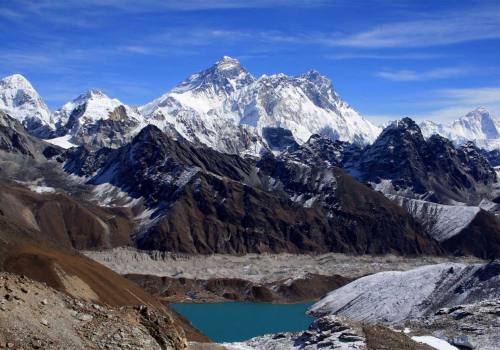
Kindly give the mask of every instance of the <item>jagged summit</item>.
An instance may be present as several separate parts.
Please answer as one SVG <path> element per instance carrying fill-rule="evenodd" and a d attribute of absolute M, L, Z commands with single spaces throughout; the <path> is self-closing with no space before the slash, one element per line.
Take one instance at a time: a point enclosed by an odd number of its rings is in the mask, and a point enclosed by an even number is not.
<path fill-rule="evenodd" d="M 84 95 L 89 98 L 96 97 L 108 97 L 103 91 L 95 88 L 92 88 L 88 90 L 83 94 L 81 95 Z"/>
<path fill-rule="evenodd" d="M 223 57 L 208 69 L 193 74 L 173 89 L 171 93 L 183 93 L 191 91 L 193 92 L 210 94 L 215 95 L 228 95 L 256 80 L 246 69 L 242 67 L 239 61 L 228 56 Z"/>
<path fill-rule="evenodd" d="M 229 56 L 224 56 L 214 64 L 220 70 L 226 70 L 241 67 L 241 65 L 240 61 L 236 59 Z"/>
<path fill-rule="evenodd" d="M 157 127 L 154 125 L 150 124 L 141 129 L 141 130 L 132 140 L 133 144 L 141 142 L 154 142 L 167 136 Z"/>
<path fill-rule="evenodd" d="M 421 133 L 421 130 L 417 123 L 412 119 L 408 117 L 404 117 L 404 118 L 396 120 L 389 124 L 387 130 L 394 129 L 400 129 L 406 131 L 414 132 L 417 133 Z"/>

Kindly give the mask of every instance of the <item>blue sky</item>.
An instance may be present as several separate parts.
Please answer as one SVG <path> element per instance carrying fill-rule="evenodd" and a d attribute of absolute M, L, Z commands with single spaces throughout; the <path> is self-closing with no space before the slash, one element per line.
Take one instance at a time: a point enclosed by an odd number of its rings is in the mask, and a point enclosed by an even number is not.
<path fill-rule="evenodd" d="M 500 1 L 485 1 L 319 0 L 219 0 L 158 1 L 154 0 L 37 0 L 0 0 L 0 77 L 19 72 L 29 79 L 53 110 L 88 88 L 98 88 L 128 104 L 143 104 L 161 95 L 192 73 L 204 69 L 225 54 L 237 58 L 255 76 L 281 72 L 298 76 L 312 67 L 331 78 L 336 89 L 353 107 L 375 122 L 406 116 L 444 121 L 454 119 L 481 104 L 500 116 Z"/>

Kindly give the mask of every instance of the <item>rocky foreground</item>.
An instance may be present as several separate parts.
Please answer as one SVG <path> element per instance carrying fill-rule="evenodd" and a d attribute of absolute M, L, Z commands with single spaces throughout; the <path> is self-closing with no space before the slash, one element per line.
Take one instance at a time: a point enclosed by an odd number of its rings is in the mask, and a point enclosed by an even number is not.
<path fill-rule="evenodd" d="M 176 328 L 172 319 L 164 315 L 159 314 L 145 306 L 112 308 L 68 296 L 51 288 L 46 285 L 15 274 L 0 273 L 0 348 L 25 349 L 149 349 L 185 349 L 187 345 L 183 332 Z"/>

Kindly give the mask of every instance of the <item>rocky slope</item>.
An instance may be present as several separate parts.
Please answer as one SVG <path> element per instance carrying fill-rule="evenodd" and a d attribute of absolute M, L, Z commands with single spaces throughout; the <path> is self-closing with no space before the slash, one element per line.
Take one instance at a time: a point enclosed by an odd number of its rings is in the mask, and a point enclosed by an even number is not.
<path fill-rule="evenodd" d="M 0 214 L 0 270 L 26 276 L 34 280 L 45 283 L 55 289 L 68 294 L 73 297 L 102 305 L 107 305 L 115 307 L 145 305 L 152 310 L 169 318 L 173 318 L 179 331 L 184 329 L 188 337 L 193 340 L 207 341 L 207 339 L 175 313 L 164 307 L 159 301 L 131 282 L 98 263 L 86 258 L 59 240 L 53 239 L 51 230 L 43 231 L 34 228 L 30 222 L 28 213 L 24 221 L 10 215 L 5 215 L 3 210 Z M 72 232 L 75 237 L 80 233 L 81 228 L 74 222 L 73 229 L 77 232 Z"/>
<path fill-rule="evenodd" d="M 37 232 L 39 236 L 66 248 L 83 249 L 109 248 L 131 244 L 131 237 L 133 230 L 133 223 L 131 219 L 131 213 L 125 209 L 100 207 L 89 202 L 77 200 L 63 193 L 56 193 L 54 189 L 49 187 L 31 186 L 31 189 L 23 186 L 0 182 L 0 215 Z"/>
<path fill-rule="evenodd" d="M 498 318 L 500 311 L 500 302 L 498 298 L 491 300 L 484 300 L 473 303 L 456 305 L 450 308 L 443 308 L 421 320 L 411 321 L 407 323 L 410 336 L 417 334 L 431 334 L 436 337 L 443 339 L 459 349 L 477 349 L 492 350 L 497 349 L 500 340 Z"/>
<path fill-rule="evenodd" d="M 64 151 L 56 146 L 55 146 L 45 142 L 29 134 L 19 121 L 1 111 L 0 112 L 0 151 L 6 152 L 12 154 L 17 154 L 39 160 L 44 160 L 56 156 Z"/>
<path fill-rule="evenodd" d="M 257 283 L 241 278 L 188 279 L 181 277 L 174 277 L 143 275 L 132 274 L 125 276 L 153 295 L 160 297 L 163 301 L 174 302 L 191 302 L 198 303 L 235 301 L 258 302 L 289 303 L 296 303 L 317 300 L 330 291 L 349 283 L 351 279 L 336 275 L 328 276 L 324 275 L 308 274 L 299 278 L 291 278 L 265 283 Z"/>
<path fill-rule="evenodd" d="M 125 347 L 129 349 L 187 349 L 187 343 L 183 333 L 176 326 L 172 318 L 148 308 L 147 306 L 121 308 L 99 305 L 94 302 L 75 298 L 55 290 L 42 283 L 36 282 L 26 277 L 13 274 L 0 273 L 0 292 L 2 296 L 0 300 L 0 348 L 67 349 L 119 349 Z"/>

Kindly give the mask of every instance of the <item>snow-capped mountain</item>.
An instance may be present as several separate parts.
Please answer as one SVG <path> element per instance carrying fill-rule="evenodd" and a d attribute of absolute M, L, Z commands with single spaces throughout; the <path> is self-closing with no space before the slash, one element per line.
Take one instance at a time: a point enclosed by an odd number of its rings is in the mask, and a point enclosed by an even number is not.
<path fill-rule="evenodd" d="M 140 110 L 148 120 L 161 128 L 163 123 L 174 126 L 181 135 L 192 141 L 197 141 L 220 150 L 227 148 L 226 144 L 231 138 L 230 129 L 257 139 L 249 144 L 253 148 L 247 152 L 257 154 L 263 147 L 261 137 L 265 127 L 279 127 L 290 130 L 298 143 L 304 143 L 314 134 L 323 134 L 335 139 L 363 144 L 373 142 L 380 130 L 353 110 L 334 90 L 331 81 L 315 71 L 310 71 L 300 77 L 293 77 L 282 74 L 261 77 L 256 79 L 235 59 L 225 56 L 209 69 L 195 74 L 161 97 L 141 107 Z M 222 130 L 226 131 L 222 141 L 220 134 Z"/>
<path fill-rule="evenodd" d="M 207 70 L 192 75 L 173 89 L 152 102 L 140 107 L 140 111 L 146 117 L 146 122 L 154 125 L 163 130 L 174 129 L 185 138 L 193 142 L 203 144 L 226 153 L 248 154 L 257 155 L 267 146 L 253 127 L 239 124 L 239 111 L 234 109 L 236 96 L 240 90 L 254 82 L 255 78 L 239 64 L 238 60 L 225 56 Z"/>
<path fill-rule="evenodd" d="M 373 142 L 381 130 L 362 117 L 344 101 L 334 90 L 331 81 L 314 70 L 311 70 L 305 74 L 298 77 L 293 77 L 282 74 L 268 76 L 264 75 L 255 82 L 242 91 L 237 101 L 238 107 L 242 112 L 240 123 L 255 126 L 259 131 L 266 127 L 279 127 L 291 130 L 294 137 L 300 144 L 305 143 L 314 133 L 327 136 L 333 139 L 361 144 L 367 144 Z"/>
<path fill-rule="evenodd" d="M 454 121 L 449 125 L 437 123 L 432 121 L 425 121 L 419 124 L 425 137 L 429 137 L 433 134 L 437 134 L 450 139 L 456 143 L 461 144 L 467 141 L 474 141 L 477 146 L 490 150 L 500 148 L 500 121 L 494 116 L 484 107 L 479 107 L 460 118 Z"/>
<path fill-rule="evenodd" d="M 330 80 L 313 70 L 295 78 L 284 74 L 265 75 L 257 79 L 242 66 L 238 60 L 225 56 L 209 68 L 192 75 L 173 89 L 157 99 L 137 109 L 128 106 L 115 99 L 110 98 L 98 90 L 90 90 L 51 113 L 41 98 L 26 79 L 19 74 L 3 79 L 0 91 L 2 99 L 0 107 L 23 123 L 29 131 L 39 136 L 53 139 L 53 143 L 69 146 L 84 143 L 101 146 L 120 146 L 146 125 L 152 124 L 173 135 L 179 135 L 195 143 L 202 144 L 226 153 L 258 156 L 268 147 L 263 130 L 270 128 L 288 129 L 299 144 L 305 143 L 314 134 L 320 134 L 330 138 L 364 145 L 373 142 L 381 130 L 362 117 L 336 93 Z"/>
<path fill-rule="evenodd" d="M 97 90 L 89 90 L 63 106 L 52 114 L 56 129 L 55 135 L 68 141 L 75 144 L 87 144 L 101 146 L 119 146 L 130 140 L 129 134 L 133 134 L 135 129 L 145 125 L 142 117 L 136 108 L 131 107 L 124 104 L 118 100 L 109 97 L 101 91 Z"/>
<path fill-rule="evenodd" d="M 19 74 L 15 74 L 7 77 L 0 80 L 0 109 L 19 121 L 31 132 L 37 135 L 43 135 L 54 128 L 49 109 L 38 93 L 27 79 L 23 76 Z"/>

